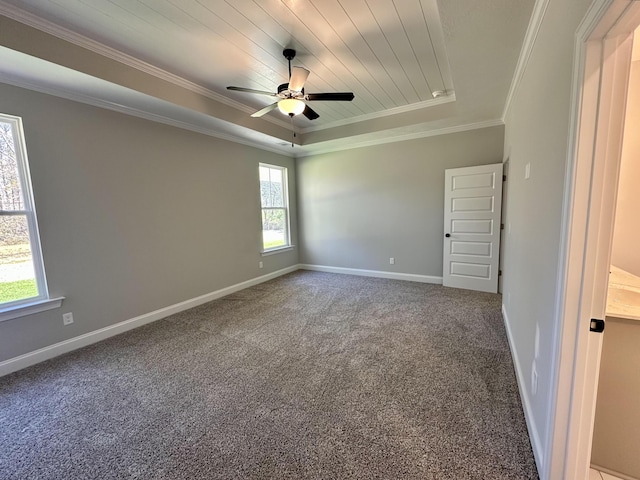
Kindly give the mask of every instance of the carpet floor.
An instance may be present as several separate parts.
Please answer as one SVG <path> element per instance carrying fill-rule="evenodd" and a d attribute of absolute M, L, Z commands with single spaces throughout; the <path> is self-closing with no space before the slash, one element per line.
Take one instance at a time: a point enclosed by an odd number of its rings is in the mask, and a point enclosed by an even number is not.
<path fill-rule="evenodd" d="M 0 479 L 465 479 L 538 479 L 501 315 L 501 296 L 418 283 L 315 272 L 298 271 L 18 372 L 0 379 Z"/>

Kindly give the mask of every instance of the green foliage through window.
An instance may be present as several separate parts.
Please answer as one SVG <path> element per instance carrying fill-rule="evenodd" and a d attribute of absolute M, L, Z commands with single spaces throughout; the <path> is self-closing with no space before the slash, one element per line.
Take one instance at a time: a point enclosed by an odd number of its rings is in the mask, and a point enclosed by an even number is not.
<path fill-rule="evenodd" d="M 43 273 L 37 276 L 34 261 L 40 255 L 34 255 L 32 251 L 34 247 L 39 250 L 39 242 L 31 237 L 36 224 L 30 192 L 30 184 L 25 149 L 23 143 L 21 121 L 16 117 L 0 115 L 0 304 L 15 302 L 38 297 L 40 293 L 38 286 Z"/>
<path fill-rule="evenodd" d="M 262 216 L 263 246 L 264 251 L 280 247 L 286 246 L 290 245 L 289 234 L 288 203 L 287 188 L 287 168 L 264 164 L 260 164 L 259 170 L 260 176 L 260 185 Z"/>

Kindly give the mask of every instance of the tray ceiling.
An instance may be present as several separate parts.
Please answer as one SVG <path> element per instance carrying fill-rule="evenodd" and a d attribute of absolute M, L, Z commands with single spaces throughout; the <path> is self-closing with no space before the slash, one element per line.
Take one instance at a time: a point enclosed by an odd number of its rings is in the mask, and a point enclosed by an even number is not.
<path fill-rule="evenodd" d="M 230 91 L 225 87 L 234 85 L 275 92 L 278 85 L 288 80 L 287 61 L 282 55 L 283 48 L 295 48 L 298 53 L 292 63 L 312 71 L 304 87 L 307 92 L 354 91 L 354 102 L 313 102 L 309 105 L 321 115 L 313 122 L 302 116 L 295 117 L 293 127 L 298 133 L 298 155 L 380 141 L 444 129 L 494 122 L 500 120 L 534 0 L 449 0 L 438 5 L 435 0 L 144 0 L 3 0 L 0 9 L 5 28 L 0 33 L 2 43 L 0 81 L 73 97 L 75 74 L 84 99 L 98 99 L 106 106 L 129 102 L 130 113 L 140 112 L 209 132 L 278 150 L 290 139 L 291 123 L 276 110 L 257 120 L 248 115 L 274 101 L 270 97 Z M 179 93 L 178 87 L 203 98 L 202 103 Z M 138 72 L 151 76 L 152 80 L 135 79 Z M 29 34 L 33 27 L 42 35 Z M 435 91 L 446 92 L 434 99 Z"/>

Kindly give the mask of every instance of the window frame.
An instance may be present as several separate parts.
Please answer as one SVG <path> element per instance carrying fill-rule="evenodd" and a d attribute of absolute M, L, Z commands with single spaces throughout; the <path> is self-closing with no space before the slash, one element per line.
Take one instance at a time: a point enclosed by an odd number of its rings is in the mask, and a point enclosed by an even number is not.
<path fill-rule="evenodd" d="M 288 168 L 278 165 L 264 163 L 260 162 L 258 168 L 258 175 L 260 199 L 260 218 L 261 228 L 260 232 L 261 244 L 260 250 L 261 254 L 266 255 L 293 248 L 291 241 L 290 214 L 288 179 Z M 260 168 L 266 168 L 281 171 L 282 185 L 283 207 L 264 207 L 262 204 L 262 195 L 260 173 Z M 264 248 L 264 230 L 263 219 L 265 210 L 283 210 L 285 218 L 285 245 L 281 245 L 270 248 Z"/>
<path fill-rule="evenodd" d="M 25 215 L 27 223 L 31 253 L 38 295 L 31 297 L 0 303 L 0 321 L 6 320 L 46 310 L 60 306 L 63 298 L 50 299 L 46 277 L 43 259 L 32 185 L 25 140 L 22 118 L 17 116 L 0 113 L 0 122 L 10 124 L 14 143 L 18 175 L 22 193 L 24 210 L 0 210 L 0 216 L 12 216 Z"/>

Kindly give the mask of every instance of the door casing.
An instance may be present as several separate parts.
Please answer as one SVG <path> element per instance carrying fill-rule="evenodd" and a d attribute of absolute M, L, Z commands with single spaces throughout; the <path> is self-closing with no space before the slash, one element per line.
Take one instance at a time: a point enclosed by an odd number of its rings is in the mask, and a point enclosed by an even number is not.
<path fill-rule="evenodd" d="M 595 0 L 577 31 L 575 48 L 572 111 L 570 123 L 569 153 L 565 181 L 559 277 L 557 290 L 555 343 L 557 355 L 554 385 L 549 398 L 552 414 L 548 419 L 544 471 L 540 472 L 542 479 L 588 479 L 602 335 L 589 331 L 589 319 L 604 318 L 608 278 L 626 99 L 631 58 L 632 33 L 640 23 L 640 2 L 629 0 Z"/>

